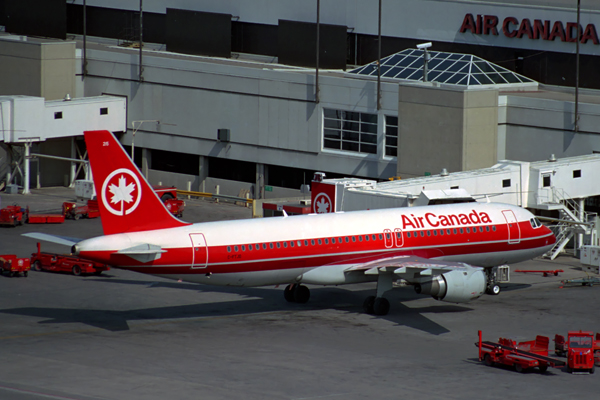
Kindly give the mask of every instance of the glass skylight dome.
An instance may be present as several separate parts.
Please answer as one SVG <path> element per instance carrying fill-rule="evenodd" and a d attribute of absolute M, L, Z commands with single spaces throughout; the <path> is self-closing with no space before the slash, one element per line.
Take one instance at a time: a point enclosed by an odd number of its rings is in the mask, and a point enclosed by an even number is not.
<path fill-rule="evenodd" d="M 450 84 L 471 86 L 494 85 L 509 85 L 538 84 L 535 81 L 473 55 L 456 53 L 428 51 L 429 56 L 427 80 L 431 82 L 437 82 L 441 84 Z M 423 81 L 423 56 L 424 50 L 418 49 L 407 49 L 381 59 L 381 77 L 413 81 Z M 348 72 L 353 74 L 372 76 L 377 76 L 377 63 L 376 61 Z"/>

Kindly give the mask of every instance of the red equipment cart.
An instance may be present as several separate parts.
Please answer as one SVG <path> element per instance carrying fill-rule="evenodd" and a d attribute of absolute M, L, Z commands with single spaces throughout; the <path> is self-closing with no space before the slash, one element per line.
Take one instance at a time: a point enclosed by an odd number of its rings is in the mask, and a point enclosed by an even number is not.
<path fill-rule="evenodd" d="M 88 200 L 86 205 L 79 205 L 75 202 L 63 202 L 62 209 L 63 216 L 67 219 L 72 219 L 77 220 L 82 217 L 85 218 L 96 218 L 100 216 L 100 214 L 97 200 Z"/>
<path fill-rule="evenodd" d="M 28 215 L 28 210 L 19 206 L 15 204 L 16 205 L 8 206 L 0 210 L 0 225 L 7 225 L 12 226 L 23 225 L 27 221 Z"/>
<path fill-rule="evenodd" d="M 15 255 L 0 255 L 0 273 L 3 274 L 7 271 L 10 276 L 18 276 L 22 272 L 24 277 L 28 277 L 28 272 L 30 269 L 30 258 L 19 258 Z"/>
<path fill-rule="evenodd" d="M 487 366 L 502 365 L 513 366 L 517 372 L 522 372 L 537 367 L 541 372 L 545 372 L 548 367 L 561 368 L 566 364 L 563 361 L 548 357 L 548 350 L 549 338 L 538 335 L 534 341 L 523 342 L 518 344 L 513 340 L 504 338 L 500 338 L 498 342 L 482 341 L 482 334 L 479 330 L 479 341 L 475 344 L 479 349 L 479 360 L 484 361 Z"/>
<path fill-rule="evenodd" d="M 36 271 L 70 272 L 77 276 L 83 274 L 92 274 L 99 275 L 104 271 L 111 270 L 107 265 L 73 256 L 42 252 L 39 241 L 37 244 L 37 253 L 32 253 L 31 260 L 31 264 Z"/>
<path fill-rule="evenodd" d="M 594 338 L 593 332 L 585 331 L 579 331 L 569 331 L 567 340 L 561 335 L 555 335 L 555 353 L 560 356 L 567 355 L 567 368 L 570 373 L 595 373 L 595 365 L 600 365 L 600 333 Z"/>

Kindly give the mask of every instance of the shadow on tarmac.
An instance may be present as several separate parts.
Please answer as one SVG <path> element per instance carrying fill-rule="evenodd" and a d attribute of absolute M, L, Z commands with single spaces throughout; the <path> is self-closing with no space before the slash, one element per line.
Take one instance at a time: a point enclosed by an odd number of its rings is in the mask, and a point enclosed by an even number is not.
<path fill-rule="evenodd" d="M 374 289 L 356 290 L 351 291 L 334 287 L 311 287 L 311 301 L 307 304 L 286 303 L 283 297 L 283 290 L 277 290 L 261 288 L 246 288 L 219 286 L 211 286 L 187 283 L 103 278 L 92 278 L 85 282 L 146 286 L 150 289 L 164 288 L 189 290 L 205 293 L 229 293 L 243 296 L 244 300 L 224 301 L 197 304 L 127 310 L 123 311 L 82 308 L 57 308 L 29 307 L 0 310 L 1 313 L 43 318 L 40 324 L 80 323 L 110 331 L 129 331 L 129 321 L 154 321 L 178 319 L 258 314 L 273 312 L 289 312 L 332 309 L 354 313 L 363 313 L 362 304 L 366 297 L 373 294 Z M 469 307 L 442 303 L 432 306 L 412 308 L 404 303 L 429 297 L 418 295 L 408 287 L 395 289 L 386 295 L 392 305 L 390 312 L 387 316 L 373 316 L 373 318 L 382 318 L 398 325 L 413 328 L 434 335 L 449 333 L 448 329 L 423 315 L 429 313 L 452 313 L 472 311 Z"/>

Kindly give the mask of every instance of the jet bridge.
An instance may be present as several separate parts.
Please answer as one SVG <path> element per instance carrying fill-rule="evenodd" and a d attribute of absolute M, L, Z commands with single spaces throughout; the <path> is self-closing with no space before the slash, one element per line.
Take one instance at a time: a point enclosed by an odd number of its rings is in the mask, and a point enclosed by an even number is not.
<path fill-rule="evenodd" d="M 126 131 L 126 97 L 103 96 L 71 99 L 68 95 L 65 99 L 47 101 L 42 97 L 20 96 L 0 96 L 0 145 L 6 154 L 0 161 L 0 180 L 4 179 L 6 185 L 20 183 L 23 188 L 23 195 L 30 192 L 31 173 L 30 162 L 39 158 L 47 158 L 71 163 L 69 181 L 71 186 L 81 169 L 85 169 L 86 179 L 90 179 L 85 152 L 81 152 L 75 144 L 75 138 L 83 135 L 84 130 L 108 130 L 114 132 Z M 31 152 L 33 148 L 38 147 L 40 143 L 61 138 L 71 138 L 70 149 L 70 156 L 64 157 Z M 39 163 L 36 187 L 40 185 Z"/>

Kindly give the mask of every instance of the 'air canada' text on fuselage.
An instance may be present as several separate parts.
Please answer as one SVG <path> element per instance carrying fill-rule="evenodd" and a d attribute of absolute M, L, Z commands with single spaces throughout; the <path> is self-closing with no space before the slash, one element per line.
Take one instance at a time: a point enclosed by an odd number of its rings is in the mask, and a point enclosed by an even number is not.
<path fill-rule="evenodd" d="M 410 216 L 402 215 L 402 221 L 403 229 L 412 228 L 412 229 L 444 227 L 464 225 L 484 224 L 488 224 L 492 223 L 491 219 L 486 212 L 478 212 L 474 210 L 468 214 L 460 214 L 438 215 L 434 213 L 427 213 L 422 216 L 415 217 L 412 213 Z"/>

